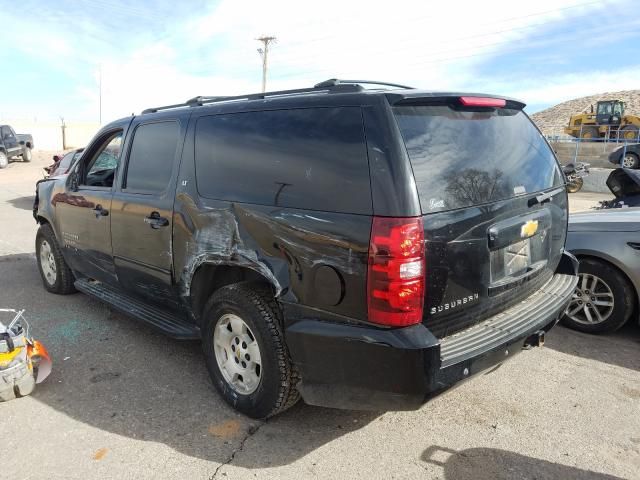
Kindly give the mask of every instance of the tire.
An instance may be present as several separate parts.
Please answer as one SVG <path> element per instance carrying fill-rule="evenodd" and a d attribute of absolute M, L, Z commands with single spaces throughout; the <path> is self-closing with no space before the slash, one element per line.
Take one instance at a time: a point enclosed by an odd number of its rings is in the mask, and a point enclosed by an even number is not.
<path fill-rule="evenodd" d="M 66 263 L 64 259 L 52 228 L 49 224 L 45 223 L 39 227 L 36 237 L 36 257 L 40 273 L 45 289 L 52 293 L 64 295 L 76 292 L 74 285 L 75 279 L 73 273 Z"/>
<path fill-rule="evenodd" d="M 631 315 L 635 302 L 634 291 L 627 279 L 617 268 L 606 262 L 594 259 L 580 259 L 579 273 L 580 279 L 569 305 L 562 320 L 565 325 L 576 330 L 589 333 L 599 333 L 615 331 L 624 325 Z M 595 299 L 604 305 L 597 306 L 591 303 Z M 591 289 L 595 285 L 595 294 Z"/>
<path fill-rule="evenodd" d="M 577 178 L 573 181 L 567 182 L 567 192 L 570 193 L 575 193 L 579 191 L 582 187 L 584 182 L 582 178 Z"/>
<path fill-rule="evenodd" d="M 205 307 L 203 318 L 203 349 L 208 370 L 214 385 L 225 401 L 231 406 L 249 417 L 260 419 L 271 417 L 293 406 L 300 398 L 296 388 L 298 374 L 291 362 L 285 342 L 281 325 L 281 312 L 270 290 L 258 284 L 238 283 L 216 290 Z M 255 362 L 256 355 L 259 360 Z"/>
<path fill-rule="evenodd" d="M 0 169 L 3 169 L 7 167 L 9 162 L 6 153 L 2 152 L 0 152 Z"/>
<path fill-rule="evenodd" d="M 620 140 L 637 142 L 639 140 L 638 136 L 639 134 L 639 130 L 638 126 L 634 125 L 626 125 L 619 130 L 618 135 L 618 139 Z"/>
<path fill-rule="evenodd" d="M 31 148 L 27 147 L 25 147 L 22 154 L 22 161 L 25 162 L 30 162 L 32 159 L 32 155 Z"/>
<path fill-rule="evenodd" d="M 639 156 L 632 152 L 628 152 L 628 154 L 627 152 L 622 160 L 622 166 L 625 168 L 636 169 L 640 166 L 640 161 Z"/>
<path fill-rule="evenodd" d="M 599 132 L 597 128 L 595 127 L 585 127 L 582 130 L 581 134 L 580 132 L 580 138 L 588 140 L 594 140 L 599 139 Z"/>

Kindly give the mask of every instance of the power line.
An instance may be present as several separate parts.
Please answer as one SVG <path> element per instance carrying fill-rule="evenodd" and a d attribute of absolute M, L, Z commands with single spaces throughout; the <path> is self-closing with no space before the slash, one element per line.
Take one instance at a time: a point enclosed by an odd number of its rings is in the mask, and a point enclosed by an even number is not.
<path fill-rule="evenodd" d="M 531 49 L 533 46 L 529 43 L 525 45 L 516 44 L 511 40 L 475 46 L 480 48 L 497 47 L 504 45 L 508 45 L 513 47 L 498 51 L 492 50 L 493 51 L 454 56 L 448 56 L 447 54 L 454 52 L 464 52 L 466 48 L 459 48 L 447 50 L 441 50 L 433 54 L 425 56 L 414 56 L 418 61 L 407 62 L 403 63 L 403 67 L 419 66 L 427 64 L 433 64 L 446 63 L 455 60 L 495 55 L 499 55 L 527 50 Z M 537 40 L 539 44 L 551 44 L 562 42 L 563 38 L 571 39 L 575 36 L 571 33 L 568 33 L 563 36 L 551 35 L 547 35 L 528 37 L 525 41 Z M 309 70 L 302 72 L 290 73 L 282 75 L 278 75 L 276 79 L 283 79 L 312 74 L 335 73 L 335 68 L 329 67 L 328 68 Z M 590 35 L 594 35 L 600 33 L 600 31 L 606 32 L 611 29 L 608 25 L 596 30 L 590 30 Z M 628 33 L 636 33 L 637 29 L 623 31 L 617 30 L 616 32 L 618 36 Z M 632 22 L 623 26 L 637 25 L 637 22 Z M 441 57 L 446 54 L 445 58 Z"/>
<path fill-rule="evenodd" d="M 538 27 L 547 25 L 547 22 L 482 33 L 444 40 L 435 43 L 431 42 L 429 44 L 431 50 L 433 50 L 434 45 L 451 43 L 452 40 L 459 41 L 499 35 L 508 35 L 509 33 L 529 30 Z M 444 59 L 434 59 L 435 56 L 440 57 L 444 54 L 451 52 L 458 52 L 467 50 L 466 47 L 459 47 L 452 49 L 442 49 L 427 55 L 414 56 L 413 58 L 419 60 L 427 60 L 419 63 L 438 63 L 451 60 L 458 58 L 467 58 L 471 56 L 487 55 L 495 52 L 466 55 Z M 296 49 L 315 40 L 308 41 L 296 42 L 294 47 L 289 47 L 283 46 L 279 51 L 278 62 L 281 66 L 284 63 L 293 63 L 299 59 L 308 58 L 308 55 L 298 54 L 282 54 L 288 50 Z M 505 22 L 555 13 L 580 7 L 585 7 L 601 2 L 588 2 L 577 5 L 511 18 L 484 24 L 487 25 L 496 24 Z M 498 46 L 511 43 L 513 39 L 506 39 L 501 41 L 489 43 L 485 43 L 481 45 L 474 45 L 475 48 L 481 48 L 493 46 Z M 394 47 L 381 50 L 375 46 L 376 54 L 387 53 L 392 54 L 399 50 L 397 42 L 394 42 Z M 243 69 L 234 69 L 224 73 L 242 75 L 250 73 L 250 71 Z M 196 75 L 206 73 L 205 69 L 198 69 L 191 72 Z M 323 54 L 332 53 L 323 47 Z M 402 45 L 410 43 L 408 40 L 399 44 Z M 335 53 L 343 54 L 345 50 L 341 50 Z M 364 51 L 359 48 L 360 55 Z M 331 36 L 323 38 L 336 38 Z M 617 25 L 617 29 L 622 25 Z M 533 39 L 541 38 L 538 36 Z M 371 45 L 370 49 L 375 48 Z M 291 74 L 286 77 L 294 76 Z"/>

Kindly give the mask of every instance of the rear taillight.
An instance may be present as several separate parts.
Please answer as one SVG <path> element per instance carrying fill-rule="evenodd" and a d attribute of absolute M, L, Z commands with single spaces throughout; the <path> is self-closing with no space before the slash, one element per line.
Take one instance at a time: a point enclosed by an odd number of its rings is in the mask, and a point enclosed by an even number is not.
<path fill-rule="evenodd" d="M 459 98 L 460 102 L 463 106 L 470 107 L 483 107 L 502 108 L 506 106 L 506 101 L 503 99 L 484 97 L 463 96 Z"/>
<path fill-rule="evenodd" d="M 423 223 L 421 217 L 403 218 L 374 217 L 372 227 L 369 250 L 367 291 L 368 295 L 368 318 L 370 322 L 391 326 L 404 326 L 420 323 L 422 319 L 425 288 L 425 264 Z"/>

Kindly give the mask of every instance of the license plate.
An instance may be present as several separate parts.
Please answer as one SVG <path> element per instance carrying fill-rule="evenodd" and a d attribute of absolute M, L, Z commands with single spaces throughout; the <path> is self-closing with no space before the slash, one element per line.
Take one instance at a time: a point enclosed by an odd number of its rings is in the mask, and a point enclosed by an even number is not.
<path fill-rule="evenodd" d="M 497 250 L 491 252 L 491 278 L 492 282 L 500 281 L 508 277 L 517 276 L 527 271 L 532 264 L 530 238 L 526 239 Z"/>
<path fill-rule="evenodd" d="M 530 238 L 524 240 L 508 246 L 503 249 L 504 253 L 504 270 L 505 276 L 512 276 L 527 270 L 531 263 Z"/>

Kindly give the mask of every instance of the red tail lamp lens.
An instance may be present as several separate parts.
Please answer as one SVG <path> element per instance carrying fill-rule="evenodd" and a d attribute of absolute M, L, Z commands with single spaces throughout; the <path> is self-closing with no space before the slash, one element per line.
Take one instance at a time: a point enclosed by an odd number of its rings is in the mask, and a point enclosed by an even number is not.
<path fill-rule="evenodd" d="M 389 326 L 406 326 L 418 323 L 422 320 L 425 286 L 424 233 L 422 219 L 418 217 L 404 218 L 374 217 L 372 227 L 369 251 L 368 278 L 368 313 L 369 321 Z"/>

